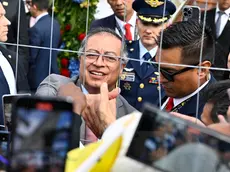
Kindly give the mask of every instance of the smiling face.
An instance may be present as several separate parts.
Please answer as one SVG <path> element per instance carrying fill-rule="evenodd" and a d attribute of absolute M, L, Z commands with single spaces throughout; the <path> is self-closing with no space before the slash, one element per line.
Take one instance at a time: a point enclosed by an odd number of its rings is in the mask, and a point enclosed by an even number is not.
<path fill-rule="evenodd" d="M 117 38 L 113 35 L 108 33 L 99 33 L 90 37 L 87 42 L 86 45 L 85 49 L 87 56 L 83 56 L 83 54 L 80 58 L 80 78 L 82 82 L 83 80 L 83 76 L 85 76 L 85 86 L 89 93 L 94 94 L 98 92 L 99 92 L 101 84 L 105 81 L 108 85 L 109 90 L 112 90 L 116 85 L 117 80 L 124 67 L 120 65 L 120 60 L 116 58 L 118 60 L 113 60 L 116 56 L 120 56 L 122 45 L 122 41 Z M 96 58 L 96 57 L 92 55 L 95 54 L 102 54 Z M 113 58 L 109 58 L 110 56 L 113 57 Z M 85 66 L 85 70 L 84 72 L 84 67 Z M 85 61 L 85 65 L 84 65 L 84 61 Z"/>
<path fill-rule="evenodd" d="M 146 48 L 149 50 L 150 50 L 156 46 L 156 42 L 157 38 L 159 35 L 162 28 L 162 25 L 156 26 L 155 26 L 151 24 L 145 24 L 139 19 L 137 19 L 137 23 L 138 33 L 140 37 L 140 39 L 142 43 L 145 47 Z M 163 24 L 163 30 L 166 26 L 166 24 Z"/>
<path fill-rule="evenodd" d="M 8 25 L 10 25 L 10 24 L 9 20 L 5 17 L 5 13 L 6 13 L 4 8 L 3 7 L 1 3 L 0 4 L 0 41 L 2 42 L 6 42 L 8 38 L 7 36 L 8 32 Z"/>

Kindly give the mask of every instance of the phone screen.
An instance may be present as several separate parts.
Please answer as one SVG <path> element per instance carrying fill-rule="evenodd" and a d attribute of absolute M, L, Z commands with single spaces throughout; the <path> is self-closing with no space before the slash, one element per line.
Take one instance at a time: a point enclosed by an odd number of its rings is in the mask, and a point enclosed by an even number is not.
<path fill-rule="evenodd" d="M 33 101 L 33 98 L 32 101 L 26 104 L 22 105 L 17 104 L 14 115 L 13 128 L 13 138 L 11 158 L 11 171 L 45 171 L 47 172 L 52 171 L 58 172 L 64 171 L 64 167 L 66 155 L 70 148 L 71 144 L 72 123 L 73 119 L 72 104 L 65 102 L 45 102 Z"/>
<path fill-rule="evenodd" d="M 178 152 L 182 153 L 181 156 L 185 155 L 182 148 L 189 145 L 198 144 L 205 146 L 203 147 L 211 148 L 219 159 L 219 164 L 230 170 L 229 161 L 230 163 L 230 147 L 229 138 L 214 131 L 204 128 L 202 128 L 196 125 L 183 120 L 164 113 L 155 109 L 145 109 L 142 116 L 135 133 L 127 153 L 127 156 L 138 161 L 158 169 L 165 171 L 171 171 L 169 165 L 171 161 L 170 158 L 174 159 L 178 156 Z"/>
<path fill-rule="evenodd" d="M 32 94 L 27 93 L 29 94 L 24 94 L 8 95 L 4 95 L 2 99 L 3 99 L 3 106 L 4 122 L 5 126 L 6 126 L 8 131 L 11 131 L 12 129 L 11 117 L 12 111 L 12 106 L 15 99 L 23 96 L 29 96 Z"/>

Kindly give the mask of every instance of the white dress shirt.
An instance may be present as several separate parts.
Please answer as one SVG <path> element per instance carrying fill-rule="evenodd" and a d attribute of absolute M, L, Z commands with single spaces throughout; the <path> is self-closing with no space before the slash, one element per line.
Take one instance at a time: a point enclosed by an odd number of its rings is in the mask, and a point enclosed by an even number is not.
<path fill-rule="evenodd" d="M 220 32 L 219 35 L 221 35 L 221 34 L 224 29 L 224 28 L 228 21 L 230 17 L 230 8 L 229 8 L 223 12 L 225 12 L 226 13 L 222 15 L 221 20 Z M 216 11 L 215 20 L 215 24 L 217 22 L 219 15 L 219 13 L 218 13 L 220 10 L 218 6 L 218 5 L 217 3 Z"/>
<path fill-rule="evenodd" d="M 48 15 L 48 12 L 45 12 L 36 17 L 35 22 L 36 23 L 38 23 L 36 22 L 44 16 Z"/>
<path fill-rule="evenodd" d="M 209 73 L 208 79 L 205 83 L 198 88 L 192 93 L 184 97 L 180 98 L 173 98 L 173 102 L 174 106 L 175 107 L 186 100 L 190 98 L 196 94 L 201 90 L 209 83 L 211 76 Z M 162 104 L 161 109 L 164 109 L 168 102 L 169 98 L 163 103 L 163 106 Z"/>
<path fill-rule="evenodd" d="M 155 47 L 149 51 L 145 48 L 140 40 L 139 39 L 139 43 L 140 57 L 139 55 L 140 60 L 140 64 L 141 66 L 144 60 L 143 56 L 148 52 L 150 53 L 151 57 L 154 57 L 155 56 L 157 52 L 158 46 Z"/>
<path fill-rule="evenodd" d="M 136 19 L 136 12 L 134 12 L 131 18 L 128 22 L 131 26 L 130 29 L 131 29 L 132 39 L 134 40 L 135 33 L 136 21 L 137 17 Z M 125 29 L 124 27 L 125 25 L 127 23 L 121 20 L 116 16 L 115 15 L 115 19 L 121 30 L 124 35 L 125 35 Z M 121 36 L 118 29 L 116 27 L 116 32 Z"/>
<path fill-rule="evenodd" d="M 17 93 L 16 88 L 16 83 L 14 73 L 12 68 L 10 64 L 7 59 L 6 59 L 2 53 L 1 51 L 0 53 L 0 65 L 2 69 L 4 75 L 8 84 L 10 92 L 10 94 L 15 94 Z"/>

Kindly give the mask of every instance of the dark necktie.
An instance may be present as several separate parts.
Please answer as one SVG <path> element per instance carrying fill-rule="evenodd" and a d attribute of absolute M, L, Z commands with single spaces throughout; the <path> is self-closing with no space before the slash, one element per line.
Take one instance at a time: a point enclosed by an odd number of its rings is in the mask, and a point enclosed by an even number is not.
<path fill-rule="evenodd" d="M 218 11 L 218 18 L 216 24 L 216 38 L 218 38 L 219 37 L 221 33 L 220 34 L 221 21 L 221 17 L 226 13 L 223 11 Z"/>
<path fill-rule="evenodd" d="M 2 96 L 5 94 L 10 94 L 10 92 L 8 84 L 6 79 L 4 75 L 1 66 L 0 68 L 0 125 L 4 125 L 4 119 L 3 115 L 2 102 L 3 104 L 2 100 Z"/>
<path fill-rule="evenodd" d="M 132 36 L 130 28 L 131 26 L 128 22 L 127 25 L 126 23 L 124 27 L 125 29 L 125 36 L 126 40 L 132 40 Z"/>
<path fill-rule="evenodd" d="M 148 67 L 149 63 L 145 62 L 143 62 L 141 66 L 141 74 L 144 78 L 145 73 L 146 74 Z M 149 52 L 147 52 L 143 57 L 144 60 L 147 61 L 152 58 L 151 57 L 151 56 Z"/>
<path fill-rule="evenodd" d="M 165 109 L 168 113 L 169 112 L 173 109 L 174 105 L 173 99 L 174 98 L 170 97 L 166 105 Z"/>

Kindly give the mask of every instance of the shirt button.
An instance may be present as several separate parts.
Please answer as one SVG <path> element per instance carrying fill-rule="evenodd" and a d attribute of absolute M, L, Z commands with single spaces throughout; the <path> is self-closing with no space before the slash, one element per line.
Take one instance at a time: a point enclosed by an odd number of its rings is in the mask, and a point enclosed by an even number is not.
<path fill-rule="evenodd" d="M 140 85 L 141 90 L 142 89 L 144 88 L 144 84 L 142 82 Z"/>
<path fill-rule="evenodd" d="M 138 97 L 137 101 L 138 99 L 138 102 L 142 102 L 142 97 Z"/>

